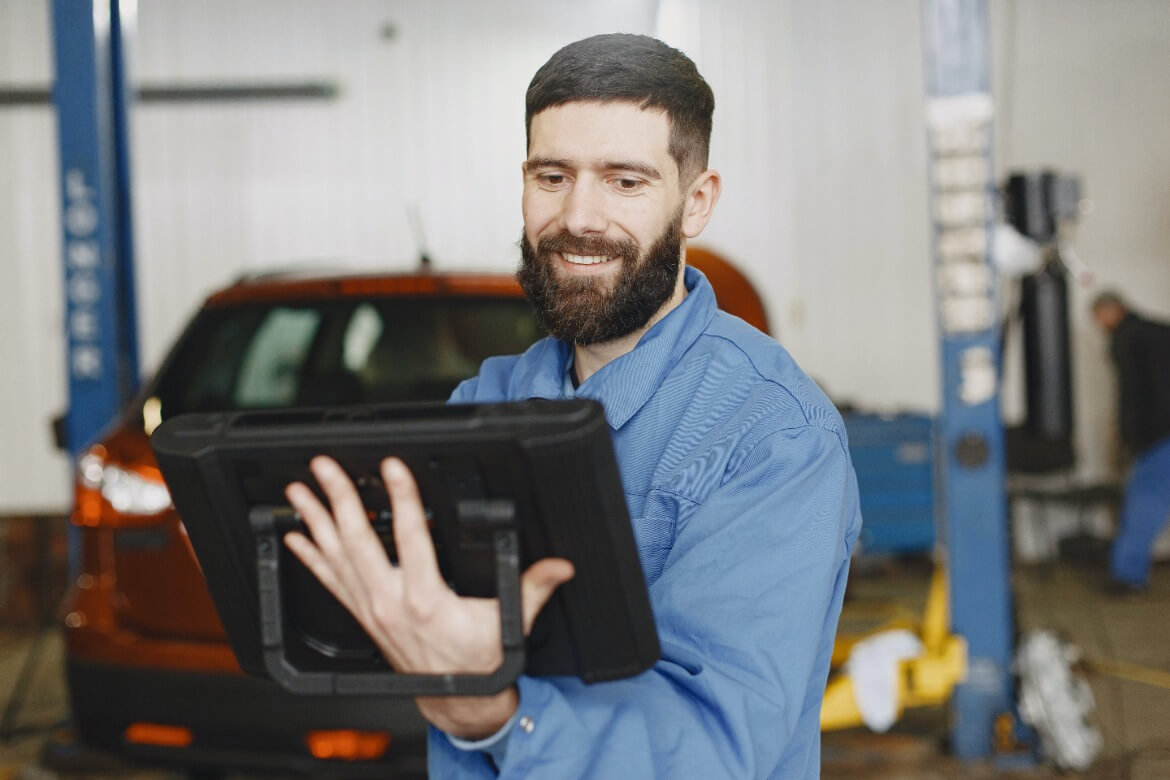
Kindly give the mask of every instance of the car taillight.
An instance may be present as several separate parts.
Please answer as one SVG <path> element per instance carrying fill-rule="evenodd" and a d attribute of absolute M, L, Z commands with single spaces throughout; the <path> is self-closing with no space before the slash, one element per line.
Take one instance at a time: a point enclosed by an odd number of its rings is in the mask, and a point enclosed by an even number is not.
<path fill-rule="evenodd" d="M 346 761 L 373 760 L 384 755 L 391 742 L 390 733 L 352 730 L 330 730 L 328 731 L 311 731 L 306 734 L 306 742 L 311 754 L 318 759 L 329 759 Z"/>
<path fill-rule="evenodd" d="M 127 742 L 148 745 L 177 748 L 189 747 L 193 741 L 193 733 L 189 728 L 181 726 L 167 725 L 143 722 L 135 722 L 125 729 L 123 736 Z"/>
<path fill-rule="evenodd" d="M 116 525 L 136 525 L 172 507 L 170 495 L 158 469 L 151 467 L 125 467 L 111 462 L 104 447 L 98 445 L 86 452 L 78 461 L 75 523 L 83 526 Z"/>

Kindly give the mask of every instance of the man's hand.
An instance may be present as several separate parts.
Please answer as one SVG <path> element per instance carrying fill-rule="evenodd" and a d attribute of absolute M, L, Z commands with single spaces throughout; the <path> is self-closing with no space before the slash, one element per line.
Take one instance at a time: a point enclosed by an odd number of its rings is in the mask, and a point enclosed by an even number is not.
<path fill-rule="evenodd" d="M 493 672 L 502 662 L 498 599 L 458 597 L 442 579 L 417 486 L 408 468 L 397 458 L 385 458 L 380 467 L 393 512 L 393 532 L 399 563 L 392 566 L 369 521 L 367 511 L 349 477 L 334 460 L 319 455 L 309 465 L 330 503 L 326 509 L 306 485 L 294 482 L 285 489 L 289 501 L 305 521 L 312 538 L 297 532 L 286 534 L 285 544 L 356 618 L 395 669 L 403 673 L 455 673 L 480 674 Z M 488 697 L 421 697 L 416 700 L 424 717 L 443 731 L 458 737 L 474 739 L 488 737 L 505 724 L 519 705 L 516 689 L 512 688 Z M 550 558 L 535 563 L 524 572 L 521 584 L 524 630 L 527 636 L 535 618 L 556 588 L 574 575 L 570 561 Z"/>

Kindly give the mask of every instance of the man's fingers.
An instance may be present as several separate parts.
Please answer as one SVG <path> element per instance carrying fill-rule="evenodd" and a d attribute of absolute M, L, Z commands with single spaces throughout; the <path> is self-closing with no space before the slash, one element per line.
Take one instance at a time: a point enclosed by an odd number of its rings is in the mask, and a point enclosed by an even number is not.
<path fill-rule="evenodd" d="M 330 501 L 335 529 L 344 553 L 362 579 L 368 583 L 377 575 L 382 577 L 389 564 L 379 539 L 370 522 L 370 515 L 350 477 L 334 460 L 325 456 L 316 456 L 310 463 L 311 469 Z"/>
<path fill-rule="evenodd" d="M 284 537 L 284 542 L 287 548 L 307 567 L 336 599 L 352 609 L 354 601 L 348 590 L 316 546 L 300 532 L 289 532 Z"/>
<path fill-rule="evenodd" d="M 434 546 L 417 486 L 412 474 L 400 459 L 391 457 L 382 461 L 381 470 L 387 489 L 393 513 L 393 533 L 400 568 L 403 574 L 405 590 L 417 605 L 428 599 L 437 598 L 447 587 L 440 575 Z"/>
<path fill-rule="evenodd" d="M 353 531 L 373 533 L 369 525 L 367 511 L 348 474 L 332 459 L 326 456 L 316 456 L 310 462 L 310 468 L 315 477 L 329 500 L 334 519 L 343 535 Z"/>
<path fill-rule="evenodd" d="M 566 559 L 556 558 L 545 558 L 531 565 L 523 574 L 521 584 L 524 630 L 525 636 L 530 633 L 536 617 L 558 587 L 571 579 L 575 573 L 573 564 Z"/>
<path fill-rule="evenodd" d="M 311 570 L 328 586 L 319 568 L 327 565 L 333 584 L 329 589 L 341 600 L 341 592 L 345 593 L 348 601 L 342 600 L 355 613 L 362 608 L 357 601 L 368 602 L 371 590 L 389 592 L 386 575 L 390 570 L 390 564 L 370 524 L 363 504 L 347 475 L 331 458 L 317 457 L 310 462 L 311 470 L 330 502 L 330 508 L 326 508 L 309 488 L 300 482 L 286 486 L 286 496 L 304 521 L 312 539 L 313 552 L 320 560 Z M 382 580 L 373 579 L 380 575 Z"/>
<path fill-rule="evenodd" d="M 331 515 L 307 486 L 298 482 L 286 485 L 285 494 L 291 505 L 302 519 L 307 527 L 315 545 L 327 556 L 340 549 L 340 541 L 337 536 Z"/>

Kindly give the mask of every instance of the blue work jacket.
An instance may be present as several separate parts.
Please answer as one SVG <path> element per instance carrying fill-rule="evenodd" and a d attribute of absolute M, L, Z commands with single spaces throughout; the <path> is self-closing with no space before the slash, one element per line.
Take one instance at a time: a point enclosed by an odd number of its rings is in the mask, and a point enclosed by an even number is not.
<path fill-rule="evenodd" d="M 820 772 L 820 712 L 852 549 L 861 526 L 856 483 L 842 422 L 833 405 L 775 340 L 717 308 L 712 288 L 700 271 L 685 269 L 686 298 L 643 336 L 633 351 L 607 364 L 574 389 L 566 380 L 572 347 L 550 337 L 535 344 L 523 355 L 492 358 L 454 392 L 453 403 L 579 396 L 601 401 L 609 424 L 662 648 L 662 658 L 652 669 L 629 679 L 588 685 L 576 678 L 518 678 L 519 712 L 499 735 L 477 744 L 452 739 L 432 727 L 428 747 L 430 775 L 438 778 L 499 777 L 524 778 L 815 778 Z"/>

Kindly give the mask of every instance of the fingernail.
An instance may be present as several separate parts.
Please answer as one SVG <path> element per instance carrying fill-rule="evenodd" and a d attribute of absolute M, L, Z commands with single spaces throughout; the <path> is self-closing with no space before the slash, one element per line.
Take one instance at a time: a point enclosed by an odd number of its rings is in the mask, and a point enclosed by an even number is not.
<path fill-rule="evenodd" d="M 329 458 L 322 456 L 315 456 L 310 463 L 311 468 L 315 471 L 321 472 L 336 471 L 338 468 L 337 464 Z"/>
<path fill-rule="evenodd" d="M 406 468 L 403 462 L 399 459 L 395 457 L 390 457 L 385 460 L 385 467 L 388 478 L 396 481 L 404 478 L 406 474 Z"/>

